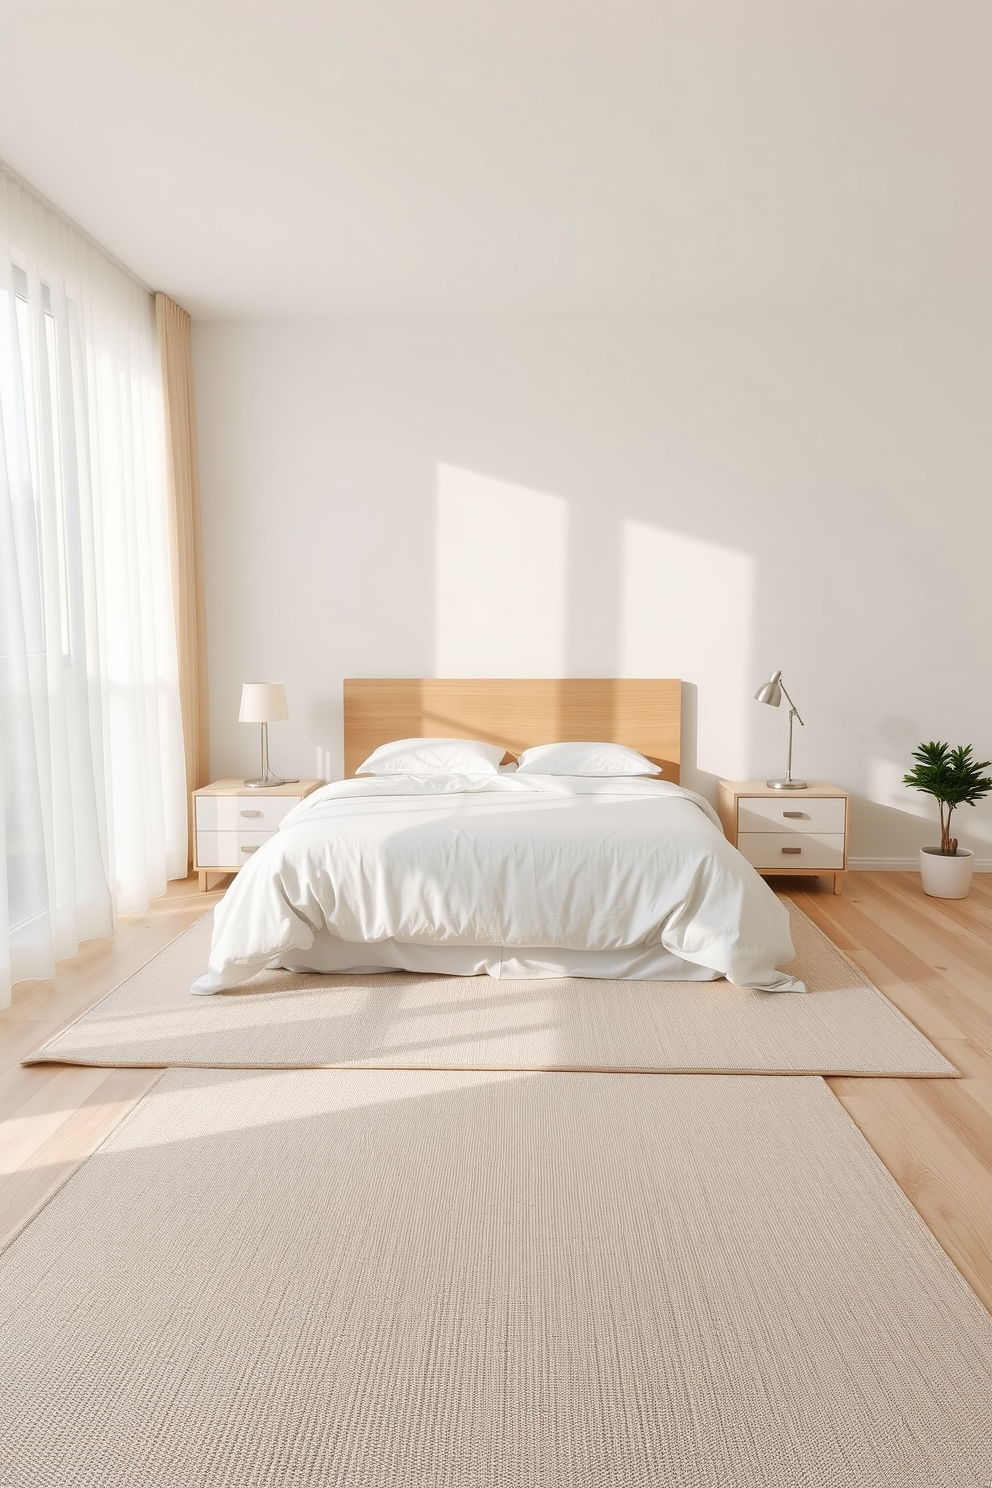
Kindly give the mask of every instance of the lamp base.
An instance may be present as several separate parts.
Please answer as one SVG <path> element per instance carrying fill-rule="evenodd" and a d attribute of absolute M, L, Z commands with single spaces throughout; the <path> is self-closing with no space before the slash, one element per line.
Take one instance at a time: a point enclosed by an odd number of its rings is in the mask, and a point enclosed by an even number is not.
<path fill-rule="evenodd" d="M 298 783 L 298 779 L 286 779 L 270 775 L 266 778 L 258 778 L 244 781 L 245 788 L 256 789 L 270 788 L 292 783 Z"/>
<path fill-rule="evenodd" d="M 766 787 L 777 790 L 802 790 L 807 788 L 808 782 L 804 780 L 766 780 Z"/>

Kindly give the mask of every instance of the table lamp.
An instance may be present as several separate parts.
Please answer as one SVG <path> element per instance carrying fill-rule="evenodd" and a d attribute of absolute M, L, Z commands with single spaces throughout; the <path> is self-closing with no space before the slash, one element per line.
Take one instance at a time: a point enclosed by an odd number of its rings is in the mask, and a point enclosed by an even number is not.
<path fill-rule="evenodd" d="M 257 723 L 261 724 L 261 770 L 259 778 L 244 781 L 247 787 L 255 789 L 277 786 L 292 782 L 271 774 L 269 770 L 267 728 L 269 722 L 287 720 L 289 716 L 284 685 L 280 683 L 247 683 L 243 685 L 239 717 L 240 722 Z"/>
<path fill-rule="evenodd" d="M 804 727 L 804 722 L 783 683 L 781 670 L 776 670 L 770 680 L 761 686 L 754 695 L 756 701 L 776 707 L 780 705 L 783 693 L 790 705 L 789 716 L 789 734 L 787 772 L 785 779 L 767 780 L 766 785 L 770 788 L 778 790 L 807 789 L 806 780 L 794 780 L 791 773 L 793 745 L 793 719 L 798 718 L 800 725 Z"/>

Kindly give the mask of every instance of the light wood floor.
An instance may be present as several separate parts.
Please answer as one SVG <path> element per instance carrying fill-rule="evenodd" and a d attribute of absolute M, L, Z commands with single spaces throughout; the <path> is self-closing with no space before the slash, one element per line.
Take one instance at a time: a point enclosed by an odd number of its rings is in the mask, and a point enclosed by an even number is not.
<path fill-rule="evenodd" d="M 837 1078 L 828 1083 L 986 1307 L 992 1312 L 992 875 L 977 876 L 967 901 L 927 900 L 915 874 L 851 874 L 838 898 L 819 880 L 788 880 L 787 893 L 963 1073 L 960 1080 Z M 0 1013 L 0 1244 L 55 1190 L 157 1080 L 159 1071 L 20 1066 L 18 1060 L 139 967 L 211 905 L 224 889 L 201 895 L 193 878 L 177 884 L 146 913 L 123 920 L 117 937 L 86 944 L 78 957 L 60 964 L 54 980 L 19 984 L 11 1008 Z"/>

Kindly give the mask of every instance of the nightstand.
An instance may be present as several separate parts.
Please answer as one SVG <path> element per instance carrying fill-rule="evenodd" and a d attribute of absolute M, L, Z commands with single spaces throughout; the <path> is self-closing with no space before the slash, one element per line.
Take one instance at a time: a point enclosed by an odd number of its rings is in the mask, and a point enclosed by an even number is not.
<path fill-rule="evenodd" d="M 781 791 L 770 788 L 763 782 L 720 781 L 718 785 L 718 812 L 727 838 L 761 874 L 832 875 L 834 894 L 840 894 L 840 881 L 847 867 L 847 839 L 849 812 L 849 793 L 825 782 L 813 782 L 802 790 Z"/>
<path fill-rule="evenodd" d="M 247 788 L 243 780 L 220 780 L 193 792 L 195 823 L 195 854 L 194 869 L 198 872 L 200 891 L 206 890 L 208 873 L 236 873 L 256 850 L 277 831 L 282 820 L 294 806 L 324 783 L 320 780 L 306 780 L 256 789 Z"/>

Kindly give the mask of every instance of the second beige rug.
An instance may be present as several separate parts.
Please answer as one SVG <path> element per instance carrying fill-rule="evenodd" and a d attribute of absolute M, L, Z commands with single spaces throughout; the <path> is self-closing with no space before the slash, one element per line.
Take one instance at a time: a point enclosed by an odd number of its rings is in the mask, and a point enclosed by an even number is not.
<path fill-rule="evenodd" d="M 0 1481 L 21 1488 L 628 1488 L 987 1488 L 992 1474 L 992 1321 L 822 1081 L 811 1079 L 426 1071 L 208 1071 L 171 1070 L 0 1256 Z"/>
<path fill-rule="evenodd" d="M 958 1073 L 794 905 L 790 905 L 797 972 L 805 979 L 810 994 L 772 994 L 733 987 L 725 981 L 672 983 L 565 979 L 518 981 L 400 974 L 326 977 L 269 971 L 228 992 L 202 999 L 188 989 L 206 967 L 212 916 L 205 916 L 128 980 L 25 1061 L 113 1066 L 578 1069 L 614 1071 L 864 1075 L 946 1076 Z"/>

